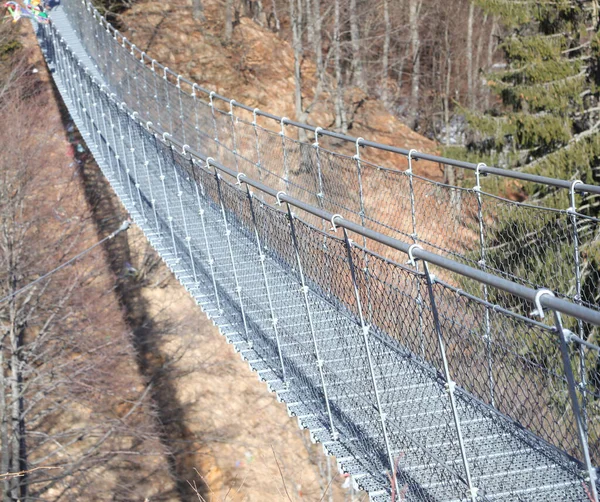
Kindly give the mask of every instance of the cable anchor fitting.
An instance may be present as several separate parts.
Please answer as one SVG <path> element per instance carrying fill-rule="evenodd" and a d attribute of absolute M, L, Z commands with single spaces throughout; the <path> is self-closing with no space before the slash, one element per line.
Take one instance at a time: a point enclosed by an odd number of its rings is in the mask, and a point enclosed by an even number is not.
<path fill-rule="evenodd" d="M 537 316 L 541 319 L 545 318 L 543 306 L 541 304 L 541 298 L 545 295 L 549 295 L 555 298 L 555 294 L 551 290 L 547 289 L 539 289 L 536 293 L 534 300 L 535 310 L 530 313 L 531 316 Z"/>

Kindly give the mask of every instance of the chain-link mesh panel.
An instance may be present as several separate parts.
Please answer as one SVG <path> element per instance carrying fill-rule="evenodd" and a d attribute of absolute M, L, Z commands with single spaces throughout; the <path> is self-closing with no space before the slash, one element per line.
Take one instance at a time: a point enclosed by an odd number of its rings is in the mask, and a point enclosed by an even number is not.
<path fill-rule="evenodd" d="M 384 222 L 381 228 L 404 234 L 425 247 L 510 277 L 511 271 L 503 269 L 501 255 L 515 251 L 503 243 L 519 241 L 528 253 L 569 258 L 574 281 L 566 295 L 584 304 L 598 296 L 593 267 L 598 220 L 570 211 L 551 211 L 496 198 L 474 190 L 455 189 L 408 174 L 381 170 L 360 160 L 267 131 L 192 96 L 184 97 L 180 85 L 166 69 L 162 78 L 144 66 L 131 70 L 128 50 L 104 37 L 79 2 L 68 3 L 69 19 L 91 29 L 80 29 L 83 48 L 76 54 L 51 26 L 42 28 L 43 43 L 60 91 L 87 143 L 124 205 L 174 272 L 252 367 L 288 405 L 290 413 L 338 458 L 342 467 L 375 498 L 389 499 L 392 491 L 406 500 L 594 500 L 588 477 L 596 471 L 588 465 L 580 434 L 589 447 L 591 467 L 599 460 L 597 327 L 565 316 L 547 324 L 532 320 L 530 314 L 537 306 L 437 268 L 435 278 L 426 264 L 400 265 L 400 251 L 388 252 L 339 228 L 330 233 L 330 222 L 294 214 L 292 205 L 269 206 L 270 198 L 251 192 L 243 180 L 217 173 L 206 162 L 176 149 L 168 137 L 151 133 L 144 121 L 173 122 L 169 132 L 205 155 L 212 154 L 248 176 L 256 176 L 325 210 L 350 213 L 356 221 Z M 110 74 L 110 84 L 101 85 L 85 50 L 106 50 L 105 42 L 114 52 L 94 58 L 99 69 Z M 435 216 L 450 205 L 454 239 L 444 239 Z M 257 141 L 282 155 L 277 162 L 255 147 Z M 368 204 L 364 193 L 379 184 L 380 199 Z M 563 253 L 562 241 L 573 245 L 571 254 Z M 503 227 L 493 222 L 496 214 L 504 214 Z M 153 105 L 135 114 L 128 108 L 145 105 Z M 549 259 L 545 274 L 556 265 Z M 399 221 L 394 203 L 403 210 Z M 432 204 L 418 206 L 419 197 Z"/>

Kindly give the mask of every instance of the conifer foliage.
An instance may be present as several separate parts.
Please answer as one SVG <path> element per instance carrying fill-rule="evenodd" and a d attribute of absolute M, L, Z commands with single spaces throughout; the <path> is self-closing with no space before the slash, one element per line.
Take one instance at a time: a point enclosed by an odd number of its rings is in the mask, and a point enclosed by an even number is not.
<path fill-rule="evenodd" d="M 474 0 L 488 15 L 497 16 L 503 28 L 500 44 L 506 63 L 502 68 L 487 75 L 488 85 L 497 97 L 493 105 L 483 113 L 465 111 L 470 127 L 466 149 L 450 148 L 449 155 L 461 155 L 474 161 L 546 176 L 595 184 L 600 184 L 600 107 L 598 100 L 600 37 L 598 33 L 599 0 Z M 535 286 L 546 285 L 548 277 L 565 278 L 556 289 L 577 301 L 594 305 L 599 303 L 600 254 L 598 217 L 600 213 L 600 198 L 591 194 L 576 194 L 575 207 L 578 214 L 571 218 L 563 212 L 538 218 L 535 211 L 530 211 L 532 221 L 522 222 L 524 211 L 517 211 L 494 222 L 488 236 L 489 256 L 504 273 L 518 276 L 525 270 Z M 527 203 L 564 210 L 572 206 L 569 191 L 530 184 L 521 189 Z M 575 268 L 580 270 L 581 284 L 577 285 Z M 504 244 L 510 240 L 512 244 L 509 257 Z M 579 253 L 574 249 L 575 238 L 580 245 Z M 576 265 L 574 255 L 579 254 L 580 263 Z M 502 194 L 505 187 L 492 188 Z M 537 250 L 532 254 L 524 249 Z"/>

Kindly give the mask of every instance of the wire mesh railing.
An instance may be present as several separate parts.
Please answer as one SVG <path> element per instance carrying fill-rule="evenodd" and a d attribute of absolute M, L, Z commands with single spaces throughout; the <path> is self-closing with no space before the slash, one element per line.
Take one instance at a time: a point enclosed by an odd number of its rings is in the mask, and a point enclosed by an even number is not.
<path fill-rule="evenodd" d="M 364 189 L 364 161 L 347 155 L 345 164 L 331 163 L 321 149 L 251 125 L 246 134 L 238 132 L 234 113 L 218 115 L 214 105 L 180 106 L 180 125 L 169 112 L 182 94 L 163 82 L 163 102 L 143 99 L 135 80 L 158 75 L 142 65 L 132 71 L 129 48 L 121 52 L 106 24 L 100 25 L 108 38 L 92 29 L 98 16 L 88 4 L 75 0 L 54 12 L 52 26 L 38 26 L 38 33 L 60 91 L 87 143 L 123 203 L 175 274 L 287 406 L 374 500 L 547 500 L 598 500 L 596 466 L 600 458 L 598 335 L 600 313 L 547 290 L 527 288 L 528 282 L 491 275 L 460 255 L 459 241 L 481 237 L 481 192 L 436 184 L 407 172 L 389 175 L 405 182 L 403 212 L 407 214 L 406 232 L 369 220 L 360 191 L 354 195 L 349 184 L 344 198 L 342 172 Z M 432 231 L 427 242 L 413 236 L 414 225 L 433 219 L 444 200 L 461 203 L 469 219 L 453 237 L 457 247 Z M 578 220 L 571 226 L 549 225 L 556 233 L 544 238 L 549 241 L 570 228 L 579 236 L 591 231 Z M 264 156 L 263 131 L 284 156 Z M 530 206 L 493 198 L 519 215 Z M 199 123 L 218 131 L 218 141 L 203 132 Z M 432 205 L 416 207 L 413 196 L 419 194 Z M 571 218 L 577 215 L 560 210 L 549 213 Z M 112 44 L 108 58 L 101 49 L 105 42 Z M 205 107 L 203 119 L 195 115 L 201 106 Z"/>
<path fill-rule="evenodd" d="M 558 295 L 600 310 L 599 218 L 585 201 L 600 194 L 599 186 L 574 180 L 560 180 L 463 162 L 411 150 L 392 147 L 302 124 L 252 108 L 198 86 L 149 57 L 118 32 L 93 9 L 73 2 L 66 5 L 78 35 L 112 91 L 144 120 L 163 128 L 179 141 L 223 163 L 301 199 L 395 237 L 412 240 L 426 248 L 534 288 L 549 287 Z M 413 165 L 420 159 L 474 173 L 471 187 L 456 187 L 417 175 Z M 541 199 L 515 200 L 521 190 L 514 182 L 520 183 L 530 193 L 540 186 L 552 193 Z M 307 134 L 313 135 L 314 142 L 298 141 Z M 499 195 L 507 191 L 514 194 L 513 198 Z"/>

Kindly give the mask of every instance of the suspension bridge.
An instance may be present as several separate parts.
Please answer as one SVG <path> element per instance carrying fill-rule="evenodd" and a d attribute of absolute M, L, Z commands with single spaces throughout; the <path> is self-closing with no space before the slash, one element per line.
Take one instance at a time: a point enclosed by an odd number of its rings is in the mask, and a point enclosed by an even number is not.
<path fill-rule="evenodd" d="M 597 463 L 600 458 L 598 391 L 598 347 L 594 342 L 600 323 L 600 308 L 589 290 L 597 280 L 587 258 L 599 237 L 598 220 L 576 207 L 581 194 L 600 194 L 600 186 L 477 165 L 390 146 L 299 123 L 241 104 L 197 85 L 156 62 L 120 34 L 85 0 L 68 0 L 51 10 L 51 24 L 34 26 L 59 92 L 95 159 L 128 212 L 169 267 L 227 339 L 303 427 L 373 501 L 598 501 Z M 514 202 L 485 190 L 491 177 L 535 184 L 563 195 L 569 206 Z M 436 183 L 413 173 L 413 163 L 422 158 L 474 173 L 475 187 L 467 188 Z M 403 160 L 405 170 L 372 162 L 369 153 L 385 152 Z M 296 140 L 298 129 L 315 137 L 310 143 Z M 531 266 L 510 266 L 529 257 Z"/>

